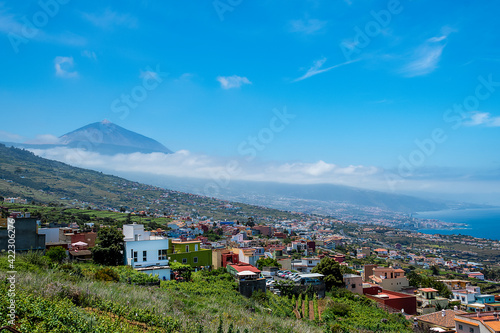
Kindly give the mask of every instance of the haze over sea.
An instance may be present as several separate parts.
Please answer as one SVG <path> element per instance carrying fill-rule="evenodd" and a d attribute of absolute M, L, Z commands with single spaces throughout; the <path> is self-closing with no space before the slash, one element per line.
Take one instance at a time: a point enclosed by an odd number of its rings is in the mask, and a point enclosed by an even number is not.
<path fill-rule="evenodd" d="M 463 229 L 448 230 L 432 229 L 421 229 L 420 232 L 431 234 L 441 234 L 445 235 L 454 234 L 460 234 L 489 239 L 500 240 L 500 208 L 492 208 L 490 209 L 477 209 L 455 210 L 446 210 L 430 212 L 420 212 L 414 216 L 418 218 L 435 219 L 447 222 L 464 223 L 468 225 Z"/>

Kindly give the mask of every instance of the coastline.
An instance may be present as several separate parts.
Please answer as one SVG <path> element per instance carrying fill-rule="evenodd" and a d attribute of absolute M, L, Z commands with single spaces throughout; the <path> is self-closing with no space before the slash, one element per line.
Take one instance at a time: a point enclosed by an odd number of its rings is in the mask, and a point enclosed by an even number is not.
<path fill-rule="evenodd" d="M 500 208 L 497 207 L 493 208 L 482 208 L 450 209 L 438 211 L 417 212 L 412 215 L 417 219 L 423 222 L 435 222 L 430 224 L 436 227 L 428 227 L 429 223 L 424 227 L 416 230 L 418 232 L 429 234 L 456 235 L 462 234 L 479 238 L 494 240 L 500 240 L 500 228 L 498 228 L 500 221 Z"/>

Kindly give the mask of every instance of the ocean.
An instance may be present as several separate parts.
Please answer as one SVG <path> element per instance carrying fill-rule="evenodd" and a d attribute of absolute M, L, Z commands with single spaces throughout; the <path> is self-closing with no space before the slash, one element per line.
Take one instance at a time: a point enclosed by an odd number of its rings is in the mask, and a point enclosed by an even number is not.
<path fill-rule="evenodd" d="M 500 240 L 500 208 L 493 208 L 489 209 L 476 209 L 454 210 L 446 210 L 430 212 L 419 212 L 413 216 L 417 218 L 435 219 L 448 222 L 463 223 L 468 224 L 464 229 L 447 230 L 431 229 L 418 230 L 423 233 L 434 234 L 442 234 L 446 235 L 451 234 L 460 234 L 489 239 Z"/>

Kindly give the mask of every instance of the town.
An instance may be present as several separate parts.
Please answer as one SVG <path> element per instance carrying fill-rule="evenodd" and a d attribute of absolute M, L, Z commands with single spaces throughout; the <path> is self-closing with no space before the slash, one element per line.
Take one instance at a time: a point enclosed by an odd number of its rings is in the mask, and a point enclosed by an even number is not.
<path fill-rule="evenodd" d="M 6 250 L 8 226 L 15 226 L 16 233 L 15 246 L 17 252 L 38 251 L 61 254 L 60 262 L 87 263 L 92 262 L 108 265 L 130 266 L 134 271 L 150 275 L 149 282 L 174 281 L 181 284 L 189 284 L 191 272 L 223 270 L 232 276 L 239 292 L 249 298 L 259 293 L 271 293 L 278 297 L 289 297 L 293 294 L 293 312 L 296 317 L 319 318 L 322 312 L 317 305 L 334 286 L 367 298 L 380 308 L 390 313 L 402 314 L 416 332 L 500 332 L 500 321 L 497 314 L 500 310 L 500 273 L 498 262 L 500 242 L 466 236 L 430 235 L 373 223 L 354 224 L 340 219 L 306 214 L 294 214 L 294 218 L 242 217 L 235 220 L 219 220 L 198 214 L 195 209 L 182 211 L 178 215 L 174 206 L 165 214 L 123 209 L 101 211 L 97 209 L 67 207 L 60 210 L 43 205 L 31 205 L 23 198 L 4 198 L 0 223 L 0 247 Z M 114 259 L 110 245 L 104 245 L 113 232 L 122 246 Z M 236 205 L 228 202 L 220 206 L 225 210 L 240 210 Z M 332 284 L 330 275 L 336 275 L 341 280 Z M 308 295 L 309 300 L 302 302 L 302 295 Z M 103 213 L 106 217 L 96 217 Z"/>

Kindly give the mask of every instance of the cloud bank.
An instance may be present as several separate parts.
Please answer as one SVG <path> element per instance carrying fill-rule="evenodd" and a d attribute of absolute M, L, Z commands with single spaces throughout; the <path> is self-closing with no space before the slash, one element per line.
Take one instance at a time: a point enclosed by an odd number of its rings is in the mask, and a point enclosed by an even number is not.
<path fill-rule="evenodd" d="M 146 154 L 140 153 L 110 155 L 102 155 L 96 152 L 64 147 L 48 149 L 29 149 L 36 154 L 45 158 L 56 160 L 72 165 L 123 176 L 130 179 L 135 177 L 161 180 L 161 177 L 169 177 L 207 179 L 207 184 L 220 184 L 222 188 L 232 181 L 245 181 L 274 182 L 294 184 L 331 184 L 349 186 L 382 191 L 408 194 L 423 192 L 427 193 L 462 194 L 467 195 L 488 193 L 500 196 L 499 170 L 465 170 L 442 168 L 423 168 L 416 170 L 410 177 L 400 177 L 395 170 L 390 170 L 372 166 L 355 165 L 341 166 L 321 160 L 313 163 L 299 162 L 290 162 L 286 163 L 254 161 L 248 162 L 243 158 L 215 157 L 183 150 L 171 154 L 155 153 Z"/>

